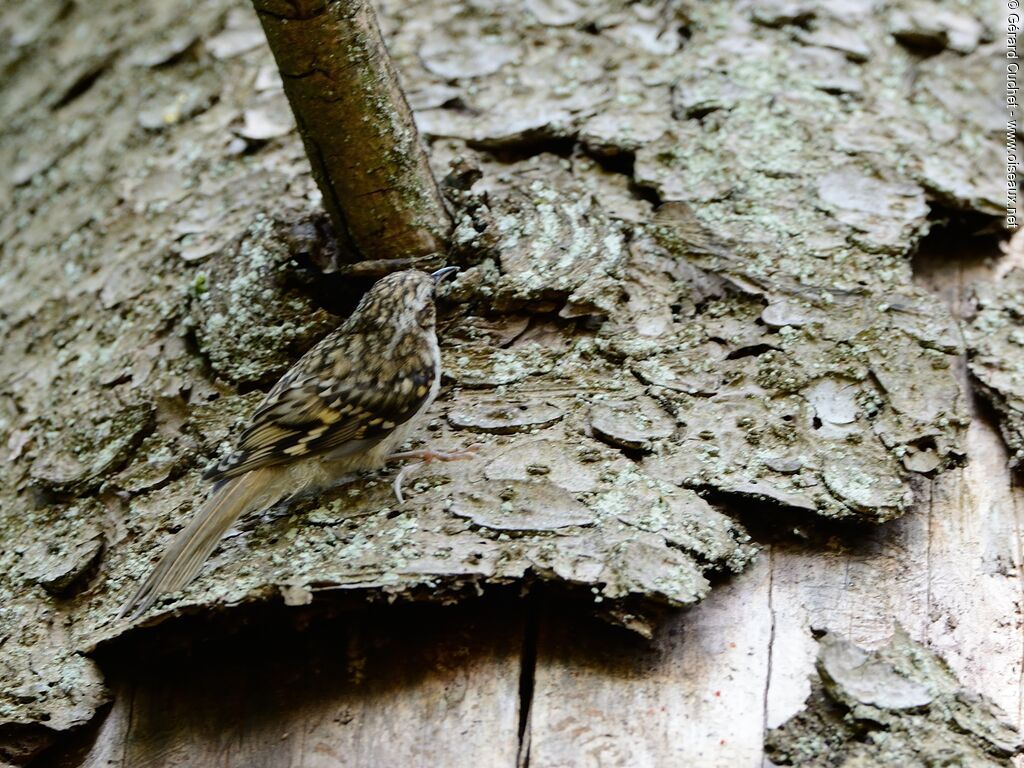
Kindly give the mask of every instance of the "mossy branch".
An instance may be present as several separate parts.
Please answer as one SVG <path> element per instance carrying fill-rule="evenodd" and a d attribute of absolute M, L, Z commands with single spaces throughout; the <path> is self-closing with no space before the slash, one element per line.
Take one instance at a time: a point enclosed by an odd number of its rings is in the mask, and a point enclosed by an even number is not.
<path fill-rule="evenodd" d="M 381 35 L 374 10 L 368 0 L 252 0 L 279 68 L 326 209 L 334 225 L 347 261 L 414 258 L 443 250 L 452 225 L 416 130 L 413 118 Z"/>

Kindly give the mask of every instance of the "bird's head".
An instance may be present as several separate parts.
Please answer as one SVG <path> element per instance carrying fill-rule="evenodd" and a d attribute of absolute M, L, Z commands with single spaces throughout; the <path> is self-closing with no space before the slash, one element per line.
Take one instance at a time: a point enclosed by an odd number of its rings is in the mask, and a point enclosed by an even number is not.
<path fill-rule="evenodd" d="M 458 271 L 458 267 L 446 267 L 429 274 L 418 270 L 406 270 L 390 274 L 377 281 L 362 299 L 352 316 L 351 321 L 381 326 L 386 325 L 401 333 L 419 330 L 433 331 L 435 323 L 435 307 L 434 302 L 437 286 L 444 280 Z"/>

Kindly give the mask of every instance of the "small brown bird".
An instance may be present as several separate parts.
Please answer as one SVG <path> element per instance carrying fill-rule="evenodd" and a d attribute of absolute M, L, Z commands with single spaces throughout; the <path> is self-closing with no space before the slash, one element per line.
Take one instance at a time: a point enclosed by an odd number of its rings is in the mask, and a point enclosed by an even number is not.
<path fill-rule="evenodd" d="M 450 266 L 429 274 L 414 269 L 394 273 L 376 282 L 351 315 L 340 327 L 309 350 L 272 388 L 252 416 L 233 450 L 204 476 L 217 484 L 191 522 L 175 536 L 157 566 L 118 615 L 141 616 L 162 594 L 183 588 L 194 578 L 231 525 L 245 513 L 267 508 L 286 497 L 329 487 L 350 472 L 381 467 L 389 458 L 451 459 L 466 458 L 466 452 L 441 453 L 427 450 L 390 455 L 407 437 L 416 420 L 436 398 L 440 383 L 440 355 L 435 329 L 434 292 L 439 281 L 458 270 Z M 402 471 L 396 479 L 395 490 L 400 500 Z"/>

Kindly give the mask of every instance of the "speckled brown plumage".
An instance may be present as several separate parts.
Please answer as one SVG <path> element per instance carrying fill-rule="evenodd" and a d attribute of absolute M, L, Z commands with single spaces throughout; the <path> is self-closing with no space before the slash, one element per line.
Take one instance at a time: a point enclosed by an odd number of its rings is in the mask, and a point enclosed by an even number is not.
<path fill-rule="evenodd" d="M 416 419 L 436 397 L 440 381 L 440 357 L 435 330 L 434 294 L 437 280 L 454 271 L 447 268 L 431 275 L 411 269 L 380 279 L 365 296 L 349 319 L 305 354 L 268 393 L 237 440 L 235 448 L 204 476 L 218 483 L 191 522 L 174 538 L 160 562 L 120 613 L 137 616 L 149 608 L 160 594 L 185 587 L 195 576 L 226 531 L 242 515 L 298 493 L 325 487 L 352 471 L 382 466 L 388 454 L 404 440 Z"/>
<path fill-rule="evenodd" d="M 440 363 L 434 331 L 433 279 L 425 273 L 411 270 L 387 276 L 374 286 L 348 321 L 310 350 L 268 393 L 238 440 L 236 449 L 205 475 L 212 480 L 227 479 L 261 467 L 291 462 L 305 456 L 330 455 L 334 460 L 365 453 L 415 415 L 434 394 Z"/>

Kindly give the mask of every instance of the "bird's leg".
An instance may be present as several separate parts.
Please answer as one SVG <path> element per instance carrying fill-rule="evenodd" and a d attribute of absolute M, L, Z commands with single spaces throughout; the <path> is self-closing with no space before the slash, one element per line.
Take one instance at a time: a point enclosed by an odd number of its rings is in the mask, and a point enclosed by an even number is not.
<path fill-rule="evenodd" d="M 481 445 L 475 444 L 467 448 L 450 451 L 439 451 L 432 449 L 422 449 L 395 453 L 387 457 L 386 461 L 416 459 L 413 463 L 407 464 L 398 472 L 393 483 L 393 490 L 399 503 L 405 503 L 401 488 L 403 482 L 407 474 L 412 470 L 424 464 L 436 461 L 454 461 L 474 458 Z"/>
<path fill-rule="evenodd" d="M 431 449 L 421 449 L 401 452 L 392 454 L 387 457 L 386 461 L 398 460 L 417 459 L 417 464 L 438 461 L 446 462 L 474 458 L 481 446 L 477 443 L 464 449 L 457 449 L 453 451 L 438 451 Z"/>

